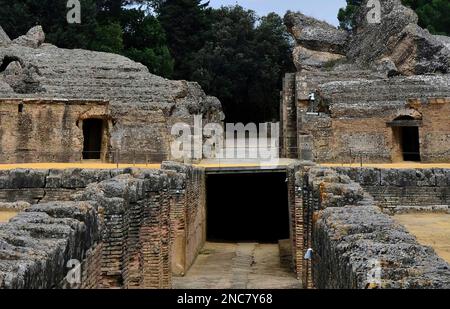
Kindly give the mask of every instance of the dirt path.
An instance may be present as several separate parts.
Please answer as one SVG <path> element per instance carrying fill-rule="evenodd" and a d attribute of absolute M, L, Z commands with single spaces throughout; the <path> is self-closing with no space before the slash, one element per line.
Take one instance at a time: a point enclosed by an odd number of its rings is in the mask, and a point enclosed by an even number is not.
<path fill-rule="evenodd" d="M 18 214 L 18 211 L 8 210 L 0 210 L 0 223 L 6 223 L 12 218 Z"/>
<path fill-rule="evenodd" d="M 280 261 L 278 245 L 274 244 L 266 244 L 244 243 L 235 244 L 213 243 L 206 243 L 204 248 L 191 268 L 185 277 L 178 277 L 174 278 L 174 288 L 187 289 L 270 289 L 297 289 L 301 288 L 301 284 L 295 277 L 294 273 L 285 265 L 281 265 Z"/>

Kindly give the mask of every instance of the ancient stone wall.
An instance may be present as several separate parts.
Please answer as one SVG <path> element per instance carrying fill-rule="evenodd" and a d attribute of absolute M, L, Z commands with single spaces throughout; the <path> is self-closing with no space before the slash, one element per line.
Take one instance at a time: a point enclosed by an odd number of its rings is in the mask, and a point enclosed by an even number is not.
<path fill-rule="evenodd" d="M 48 101 L 59 102 L 65 100 L 87 102 L 102 100 L 108 103 L 109 109 L 108 118 L 109 122 L 105 132 L 104 146 L 102 160 L 119 160 L 124 163 L 162 162 L 170 159 L 171 129 L 175 123 L 180 122 L 193 125 L 195 115 L 200 115 L 204 122 L 219 122 L 223 120 L 221 103 L 215 98 L 207 96 L 197 83 L 185 81 L 173 81 L 151 74 L 145 66 L 119 55 L 75 49 L 61 49 L 49 44 L 44 44 L 45 36 L 41 27 L 36 26 L 25 35 L 13 41 L 4 38 L 1 31 L 0 58 L 0 101 L 9 102 L 12 97 L 14 104 L 4 103 L 2 121 L 0 127 L 2 139 L 0 151 L 8 151 L 10 157 L 0 158 L 2 162 L 34 162 L 40 158 L 34 155 L 38 151 L 56 153 L 54 158 L 49 155 L 46 159 L 50 162 L 61 161 L 78 161 L 82 142 L 79 128 L 75 125 L 80 113 L 90 114 L 91 110 L 79 112 L 73 111 L 64 104 L 48 106 Z M 21 116 L 17 116 L 17 103 L 24 99 L 24 111 Z M 40 107 L 30 108 L 28 99 L 41 102 Z M 15 126 L 19 120 L 22 131 L 20 140 Z M 110 151 L 114 154 L 114 158 L 106 157 L 105 151 Z M 68 156 L 68 152 L 74 152 L 74 156 Z M 35 136 L 37 129 L 41 134 Z"/>
<path fill-rule="evenodd" d="M 31 169 L 0 170 L 0 202 L 11 202 L 22 201 L 34 204 L 52 201 L 69 201 L 72 194 L 83 189 L 89 184 L 95 182 L 99 182 L 116 176 L 117 175 L 131 171 L 131 169 L 116 169 L 108 170 L 78 169 L 43 169 L 41 170 Z"/>
<path fill-rule="evenodd" d="M 31 221 L 39 219 L 40 224 L 51 224 L 40 214 L 35 214 L 42 208 L 51 215 L 63 216 L 57 210 L 66 206 L 64 214 L 73 212 L 77 205 L 89 205 L 92 217 L 88 220 L 95 221 L 95 229 L 82 230 L 80 235 L 74 233 L 62 234 L 60 242 L 74 247 L 68 247 L 66 256 L 59 258 L 58 263 L 50 264 L 51 256 L 45 256 L 40 259 L 54 268 L 45 270 L 48 281 L 44 283 L 34 282 L 34 278 L 21 285 L 8 282 L 21 279 L 7 273 L 14 273 L 15 269 L 0 267 L 0 286 L 6 287 L 121 288 L 171 288 L 172 272 L 177 275 L 183 274 L 193 261 L 204 243 L 205 214 L 204 171 L 193 167 L 164 162 L 162 170 L 145 170 L 133 169 L 102 171 L 78 170 L 62 171 L 56 175 L 49 171 L 14 170 L 3 176 L 4 186 L 11 190 L 14 186 L 18 187 L 15 196 L 29 197 L 27 190 L 34 186 L 46 191 L 45 184 L 50 183 L 66 186 L 70 183 L 71 200 L 76 202 L 60 202 L 42 203 L 24 207 L 26 212 L 22 212 L 9 223 L 0 226 L 0 242 L 5 240 L 5 246 L 0 246 L 0 265 L 7 264 L 10 255 L 19 252 L 17 240 L 11 243 L 9 234 L 15 226 L 15 222 L 26 216 Z M 66 272 L 65 264 L 73 258 L 81 262 L 81 282 L 74 286 L 63 280 Z M 53 230 L 46 234 L 39 232 L 45 227 L 37 226 L 34 235 L 45 244 Z M 28 271 L 28 264 L 24 265 L 27 255 L 23 253 L 14 267 L 22 267 Z M 183 264 L 179 265 L 172 263 L 172 257 L 182 257 Z M 80 246 L 84 248 L 83 253 L 72 252 Z M 62 226 L 61 229 L 69 229 L 74 224 L 66 220 L 69 227 Z M 180 244 L 180 238 L 185 244 L 179 247 L 173 244 Z M 16 228 L 20 231 L 26 225 L 22 224 Z M 4 277 L 9 281 L 2 284 Z"/>
<path fill-rule="evenodd" d="M 45 162 L 80 162 L 83 158 L 83 121 L 90 118 L 95 119 L 102 119 L 104 123 L 103 134 L 101 142 L 99 157 L 105 161 L 112 159 L 110 152 L 110 139 L 109 132 L 112 125 L 110 121 L 108 102 L 104 101 L 48 100 L 35 100 L 5 99 L 0 101 L 0 163 Z"/>
<path fill-rule="evenodd" d="M 296 153 L 298 159 L 320 162 L 388 162 L 411 161 L 411 155 L 420 157 L 412 160 L 427 162 L 448 162 L 450 158 L 450 90 L 450 51 L 447 47 L 448 37 L 436 37 L 417 25 L 417 16 L 410 8 L 403 6 L 400 0 L 380 1 L 380 7 L 382 14 L 380 22 L 368 23 L 367 18 L 371 6 L 361 5 L 355 15 L 354 31 L 348 32 L 300 13 L 288 12 L 283 20 L 296 43 L 293 53 L 293 58 L 298 73 L 287 73 L 283 87 L 280 113 L 282 119 L 289 119 L 288 109 L 296 110 L 297 121 L 282 122 L 283 140 L 288 136 L 296 136 L 298 149 Z M 287 144 L 283 143 L 281 153 L 287 154 Z M 409 119 L 409 122 L 394 122 L 400 119 Z M 404 127 L 409 127 L 410 131 L 403 131 Z M 416 138 L 416 127 L 419 132 Z"/>
<path fill-rule="evenodd" d="M 449 141 L 450 105 L 448 87 L 450 80 L 446 77 L 425 77 L 388 79 L 381 79 L 374 73 L 363 74 L 358 71 L 356 72 L 335 75 L 335 72 L 319 73 L 303 72 L 296 75 L 295 101 L 297 122 L 289 127 L 283 122 L 283 131 L 292 135 L 296 132 L 298 148 L 297 154 L 299 159 L 321 162 L 379 162 L 396 162 L 404 160 L 402 153 L 402 139 L 396 135 L 395 127 L 390 125 L 397 117 L 410 116 L 418 121 L 418 137 L 420 160 L 424 162 L 447 162 L 450 157 Z M 309 113 L 307 94 L 313 91 L 317 91 L 316 99 L 327 103 L 329 110 L 318 113 Z M 289 107 L 286 101 L 282 99 L 283 111 Z M 283 95 L 289 94 L 289 89 L 284 89 Z M 286 111 L 281 117 L 287 117 Z M 282 144 L 285 150 L 288 145 Z"/>
<path fill-rule="evenodd" d="M 450 276 L 450 266 L 444 260 L 437 256 L 432 248 L 420 245 L 415 238 L 407 230 L 378 208 L 374 199 L 357 183 L 353 181 L 346 175 L 340 174 L 331 169 L 316 167 L 310 167 L 299 171 L 296 176 L 298 181 L 297 188 L 302 190 L 304 196 L 303 205 L 312 209 L 313 213 L 311 219 L 312 229 L 311 233 L 313 254 L 311 261 L 304 260 L 304 267 L 310 267 L 313 284 L 317 288 L 449 288 Z M 303 276 L 304 282 L 310 278 Z"/>
<path fill-rule="evenodd" d="M 297 130 L 296 132 L 297 124 L 297 108 L 295 102 L 294 84 L 295 82 L 295 74 L 286 74 L 283 80 L 283 89 L 281 93 L 281 107 L 280 122 L 281 128 L 280 130 L 282 138 L 281 139 L 281 157 L 286 158 L 297 158 Z"/>
<path fill-rule="evenodd" d="M 349 176 L 352 180 L 357 182 L 363 187 L 365 191 L 371 194 L 379 206 L 389 213 L 407 209 L 403 207 L 420 207 L 424 209 L 435 206 L 450 206 L 450 170 L 437 168 L 433 169 L 387 169 L 365 168 L 348 168 L 338 167 L 337 171 Z"/>
<path fill-rule="evenodd" d="M 81 280 L 82 285 L 88 287 L 98 287 L 99 281 L 98 273 L 94 271 L 99 266 L 96 249 L 100 240 L 100 228 L 95 208 L 90 202 L 51 202 L 32 206 L 24 212 L 20 213 L 7 224 L 0 224 L 0 288 L 11 288 L 15 289 L 22 288 L 60 288 L 68 285 L 65 278 L 69 269 L 67 266 L 69 261 L 75 259 L 83 262 Z"/>
<path fill-rule="evenodd" d="M 182 179 L 179 181 L 185 186 L 175 186 L 170 192 L 170 197 L 171 207 L 170 212 L 172 228 L 172 250 L 171 254 L 172 260 L 172 271 L 174 275 L 182 276 L 186 273 L 195 260 L 206 240 L 206 202 L 205 179 L 205 171 L 201 168 L 195 168 L 185 165 L 170 163 L 165 163 L 161 166 L 164 170 L 177 172 Z"/>

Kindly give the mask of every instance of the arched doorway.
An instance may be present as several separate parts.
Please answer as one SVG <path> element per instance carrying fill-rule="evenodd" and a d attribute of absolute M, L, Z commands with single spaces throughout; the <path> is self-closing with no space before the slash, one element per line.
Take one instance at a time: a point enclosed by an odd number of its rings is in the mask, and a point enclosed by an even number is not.
<path fill-rule="evenodd" d="M 101 119 L 85 119 L 82 124 L 83 128 L 83 135 L 84 139 L 83 148 L 83 159 L 88 159 L 86 160 L 93 159 L 101 159 L 102 146 L 104 129 L 104 121 Z"/>
<path fill-rule="evenodd" d="M 394 152 L 393 156 L 395 161 L 421 161 L 420 146 L 420 141 L 419 128 L 421 124 L 421 120 L 418 120 L 410 116 L 401 116 L 396 118 L 393 122 L 389 123 L 392 128 L 393 132 L 394 144 Z"/>

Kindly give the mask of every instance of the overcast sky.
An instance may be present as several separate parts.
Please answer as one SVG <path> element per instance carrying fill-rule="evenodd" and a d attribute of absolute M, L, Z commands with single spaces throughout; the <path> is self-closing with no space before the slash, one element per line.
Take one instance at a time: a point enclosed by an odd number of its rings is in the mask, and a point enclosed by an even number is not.
<path fill-rule="evenodd" d="M 270 12 L 275 12 L 282 16 L 283 16 L 287 10 L 296 11 L 300 11 L 305 14 L 330 23 L 338 26 L 337 16 L 338 10 L 346 5 L 346 0 L 210 0 L 210 6 L 218 8 L 216 7 L 238 4 L 245 8 L 254 10 L 260 17 Z"/>

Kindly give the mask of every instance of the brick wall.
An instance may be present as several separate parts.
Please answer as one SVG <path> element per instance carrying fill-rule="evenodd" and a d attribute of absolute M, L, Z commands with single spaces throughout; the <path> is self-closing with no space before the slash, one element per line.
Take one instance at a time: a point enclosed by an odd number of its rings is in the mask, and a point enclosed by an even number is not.
<path fill-rule="evenodd" d="M 349 176 L 351 179 L 360 183 L 364 190 L 371 194 L 379 205 L 388 211 L 393 210 L 398 207 L 407 206 L 421 207 L 425 206 L 450 205 L 450 169 L 386 169 L 364 168 L 335 168 L 338 172 Z"/>
<path fill-rule="evenodd" d="M 359 184 L 352 180 L 348 176 L 331 169 L 316 167 L 308 167 L 298 172 L 298 178 L 303 180 L 297 184 L 309 201 L 303 200 L 304 206 L 313 210 L 313 214 L 311 218 L 312 230 L 310 236 L 312 240 L 312 247 L 314 251 L 310 269 L 312 275 L 314 287 L 322 288 L 449 288 L 450 276 L 450 265 L 438 256 L 431 247 L 423 246 L 418 243 L 415 237 L 376 206 L 376 201 Z M 380 275 L 378 280 L 373 280 L 374 271 Z M 302 276 L 303 281 L 308 283 L 308 277 Z M 306 238 L 309 232 L 304 232 Z"/>
<path fill-rule="evenodd" d="M 60 173 L 61 177 L 51 176 L 54 183 L 65 184 L 70 183 L 79 190 L 71 189 L 71 198 L 75 202 L 65 202 L 57 201 L 50 205 L 42 203 L 31 206 L 14 220 L 42 221 L 43 211 L 60 216 L 58 205 L 66 205 L 66 212 L 80 220 L 78 213 L 71 214 L 77 210 L 77 205 L 91 205 L 92 216 L 85 225 L 96 227 L 85 231 L 79 227 L 80 232 L 74 236 L 67 233 L 73 225 L 72 221 L 66 220 L 61 228 L 68 231 L 61 235 L 61 241 L 67 242 L 67 256 L 53 264 L 53 255 L 46 255 L 43 248 L 40 258 L 44 260 L 51 259 L 45 263 L 51 265 L 52 269 L 45 269 L 46 282 L 33 282 L 40 278 L 30 277 L 31 282 L 3 282 L 8 275 L 3 269 L 9 272 L 14 272 L 16 268 L 0 268 L 0 286 L 10 287 L 117 288 L 170 288 L 172 284 L 172 271 L 176 274 L 183 274 L 194 261 L 205 240 L 205 187 L 203 170 L 175 163 L 164 163 L 162 170 L 145 170 L 133 169 L 89 172 L 84 171 L 86 177 L 80 177 L 81 171 L 76 171 L 77 177 L 69 177 L 74 171 Z M 49 183 L 51 171 L 31 171 L 22 170 L 2 173 L 0 182 L 5 190 L 12 190 L 16 185 L 17 195 L 25 199 L 29 197 L 27 190 L 38 188 L 44 190 Z M 64 263 L 75 258 L 81 261 L 81 283 L 71 287 L 63 278 L 67 270 Z M 0 242 L 9 243 L 9 232 L 16 228 L 20 231 L 26 225 L 12 222 L 0 226 Z M 0 264 L 10 265 L 10 255 L 17 255 L 18 248 L 12 245 L 4 248 L 3 244 L 0 250 Z M 181 270 L 175 267 L 172 258 L 177 256 L 182 258 Z M 29 257 L 23 252 L 16 265 L 23 265 Z M 51 235 L 59 235 L 57 229 L 51 229 Z M 180 239 L 184 244 L 180 247 L 174 246 Z M 43 270 L 32 265 L 30 271 Z M 51 252 L 56 256 L 59 251 Z M 87 188 L 81 189 L 82 184 Z"/>

